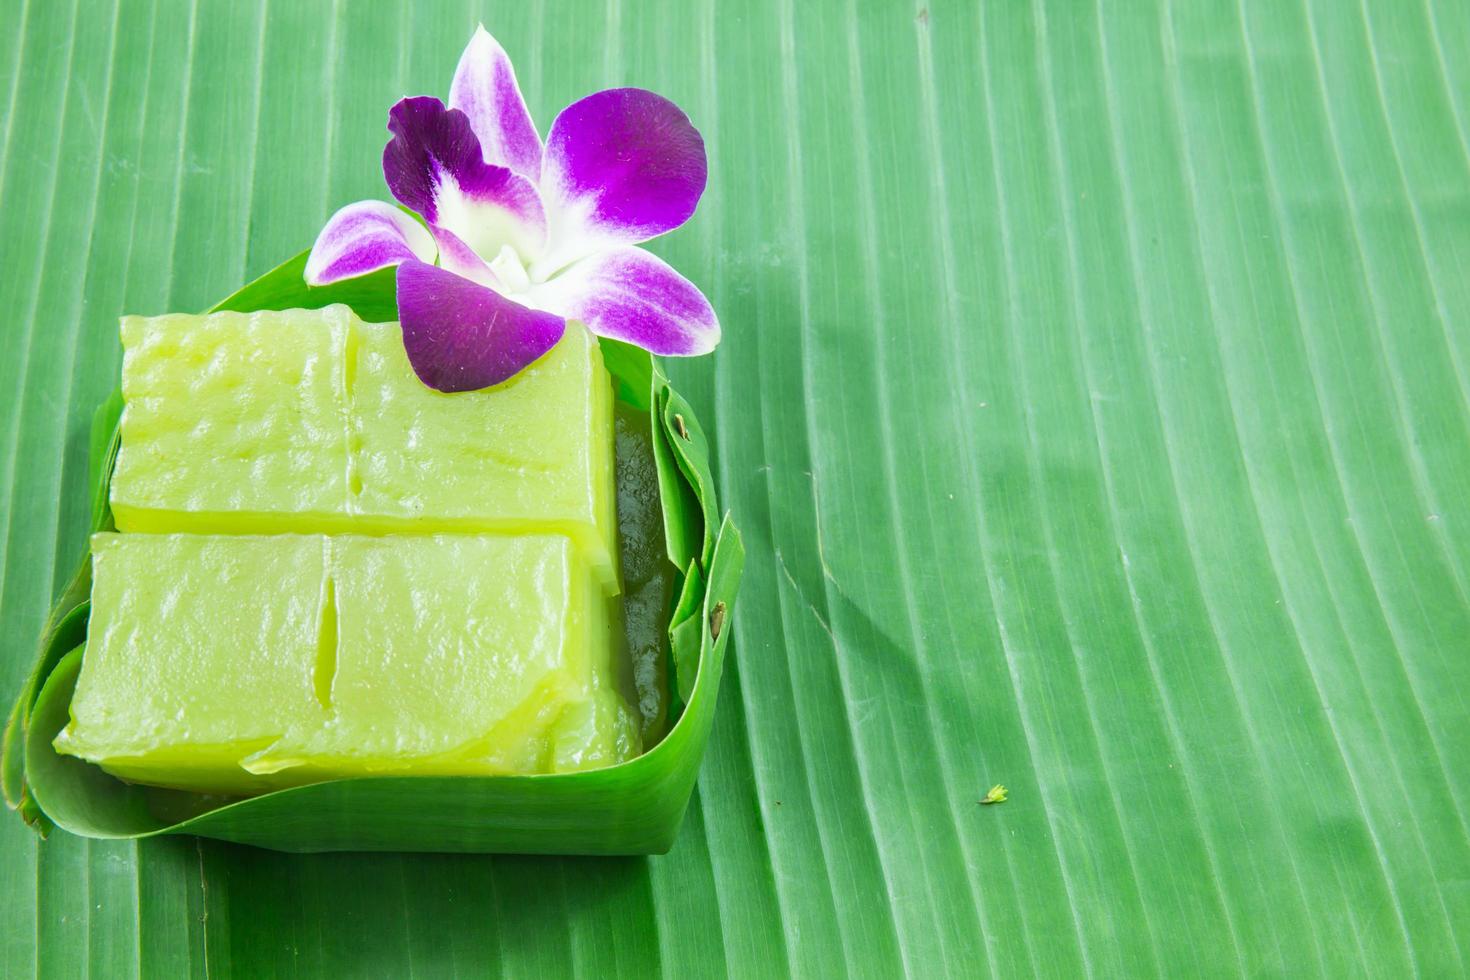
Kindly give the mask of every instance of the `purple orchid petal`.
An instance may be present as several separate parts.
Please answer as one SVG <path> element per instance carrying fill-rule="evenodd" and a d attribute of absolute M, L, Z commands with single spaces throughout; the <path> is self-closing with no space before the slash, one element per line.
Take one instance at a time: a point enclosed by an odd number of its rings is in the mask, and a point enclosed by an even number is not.
<path fill-rule="evenodd" d="M 487 163 L 482 156 L 480 144 L 465 113 L 445 107 L 439 100 L 425 96 L 401 99 L 390 112 L 388 128 L 394 137 L 384 149 L 383 164 L 387 184 L 397 200 L 422 215 L 430 224 L 445 228 L 481 255 L 494 255 L 507 243 L 525 255 L 538 255 L 546 239 L 546 219 L 541 199 L 533 183 L 508 168 Z"/>
<path fill-rule="evenodd" d="M 412 259 L 400 265 L 397 275 L 397 299 L 405 348 L 414 372 L 427 386 L 443 392 L 478 390 L 506 381 L 552 349 L 564 334 L 565 322 L 561 317 L 527 308 L 450 271 Z"/>
<path fill-rule="evenodd" d="M 707 162 L 702 137 L 675 103 L 654 93 L 633 87 L 600 91 L 566 107 L 554 121 L 548 135 L 540 185 L 553 223 L 551 253 L 541 261 L 541 270 L 548 273 L 610 244 L 636 244 L 676 228 L 692 215 L 707 182 Z"/>
<path fill-rule="evenodd" d="M 577 261 L 551 280 L 533 287 L 521 298 L 534 307 L 583 322 L 593 333 L 634 344 L 658 355 L 687 356 L 709 353 L 718 344 L 721 332 L 716 314 L 700 290 L 660 259 L 639 247 L 623 246 Z"/>
<path fill-rule="evenodd" d="M 411 217 L 389 204 L 377 201 L 363 201 L 347 205 L 332 215 L 318 236 L 308 257 L 303 277 L 309 285 L 317 286 L 359 276 L 412 259 L 432 261 L 436 252 L 435 243 L 429 232 Z"/>
<path fill-rule="evenodd" d="M 480 25 L 460 59 L 450 90 L 448 105 L 465 113 L 478 139 L 486 162 L 507 167 L 533 182 L 539 179 L 542 159 L 542 142 L 519 89 L 511 61 L 502 46 Z"/>

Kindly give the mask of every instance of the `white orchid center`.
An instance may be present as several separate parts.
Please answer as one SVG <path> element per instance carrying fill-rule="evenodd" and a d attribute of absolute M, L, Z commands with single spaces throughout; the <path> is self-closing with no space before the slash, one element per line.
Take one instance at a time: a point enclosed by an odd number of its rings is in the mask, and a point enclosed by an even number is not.
<path fill-rule="evenodd" d="M 520 293 L 528 289 L 532 283 L 531 278 L 519 254 L 510 244 L 502 246 L 496 257 L 488 264 L 500 284 L 510 293 Z"/>

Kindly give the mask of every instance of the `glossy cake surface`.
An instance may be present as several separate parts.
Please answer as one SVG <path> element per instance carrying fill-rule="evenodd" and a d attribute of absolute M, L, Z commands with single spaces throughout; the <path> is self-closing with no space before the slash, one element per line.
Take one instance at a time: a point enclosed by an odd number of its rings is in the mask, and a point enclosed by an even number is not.
<path fill-rule="evenodd" d="M 335 777 L 391 773 L 476 774 L 553 772 L 612 764 L 637 754 L 636 725 L 614 682 L 604 598 L 573 544 L 561 536 L 237 536 L 105 534 L 94 537 L 94 620 L 68 726 L 57 748 L 93 761 L 124 778 L 206 792 L 243 793 Z"/>
<path fill-rule="evenodd" d="M 124 319 L 122 443 L 110 494 L 118 529 L 125 532 L 276 533 L 560 533 L 575 541 L 606 591 L 617 591 L 612 391 L 596 339 L 574 322 L 554 350 L 510 381 L 485 391 L 446 394 L 425 388 L 409 367 L 397 324 L 364 324 L 343 306 L 324 309 Z"/>

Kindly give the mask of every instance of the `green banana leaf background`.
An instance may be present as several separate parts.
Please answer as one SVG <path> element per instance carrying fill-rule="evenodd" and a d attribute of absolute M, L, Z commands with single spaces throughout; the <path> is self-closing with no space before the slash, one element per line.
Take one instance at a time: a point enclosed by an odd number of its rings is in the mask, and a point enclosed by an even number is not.
<path fill-rule="evenodd" d="M 711 186 L 693 222 L 653 246 L 713 299 L 727 338 L 714 357 L 668 367 L 713 439 L 721 497 L 743 529 L 748 561 L 713 732 L 693 803 L 671 854 L 645 859 L 275 853 L 200 839 L 91 842 L 57 832 L 42 842 L 12 814 L 0 821 L 0 976 L 894 976 L 1465 975 L 1470 958 L 1470 5 L 1457 0 L 609 1 L 595 3 L 0 0 L 0 700 L 7 704 L 26 676 L 43 618 L 85 544 L 89 417 L 116 380 L 118 314 L 203 309 L 305 247 L 341 203 L 386 195 L 379 168 L 387 107 L 402 94 L 444 94 L 460 50 L 481 19 L 511 53 L 539 124 L 586 92 L 623 83 L 657 89 L 685 107 L 711 147 Z M 1010 800 L 979 804 L 997 782 Z"/>

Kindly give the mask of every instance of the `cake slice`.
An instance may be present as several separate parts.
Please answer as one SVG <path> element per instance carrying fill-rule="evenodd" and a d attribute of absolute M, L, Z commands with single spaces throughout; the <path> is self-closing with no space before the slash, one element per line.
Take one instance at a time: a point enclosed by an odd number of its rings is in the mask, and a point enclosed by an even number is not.
<path fill-rule="evenodd" d="M 261 533 L 318 531 L 344 526 L 350 467 L 344 366 L 352 317 L 344 306 L 306 314 L 296 311 L 124 318 L 120 327 L 123 345 L 121 445 L 111 485 L 111 502 L 117 527 L 123 531 Z"/>
<path fill-rule="evenodd" d="M 552 351 L 510 381 L 485 391 L 446 394 L 426 388 L 410 369 L 397 324 L 363 324 L 343 305 L 324 309 L 124 319 L 123 415 L 118 463 L 110 490 L 119 531 L 227 533 L 433 533 L 564 534 L 579 547 L 605 592 L 618 591 L 611 384 L 595 337 L 575 323 Z"/>
<path fill-rule="evenodd" d="M 615 764 L 639 752 L 638 730 L 615 677 L 606 598 L 577 550 L 565 536 L 230 536 L 103 534 L 94 537 L 93 623 L 72 707 L 72 722 L 56 740 L 57 750 L 89 759 L 121 778 L 203 792 L 241 794 L 313 781 L 361 775 L 546 773 Z"/>
<path fill-rule="evenodd" d="M 57 750 L 91 760 L 123 779 L 215 793 L 240 794 L 271 788 L 272 782 L 243 771 L 239 760 L 275 742 L 291 726 L 325 724 L 328 712 L 316 696 L 315 678 L 322 654 L 328 540 L 318 536 L 237 537 L 98 534 L 92 540 L 93 576 L 91 616 L 82 668 L 71 704 L 72 721 L 56 740 Z"/>
<path fill-rule="evenodd" d="M 637 741 L 619 741 L 616 729 L 629 710 L 612 686 L 602 598 L 578 550 L 563 536 L 436 535 L 417 537 L 343 537 L 332 539 L 331 586 L 336 615 L 337 653 L 328 695 L 330 715 L 326 725 L 304 724 L 244 764 L 254 772 L 284 774 L 294 766 L 298 778 L 404 772 L 444 774 L 534 773 L 612 764 L 637 752 Z M 609 702 L 592 722 L 567 733 L 563 717 L 581 717 L 599 699 Z"/>

